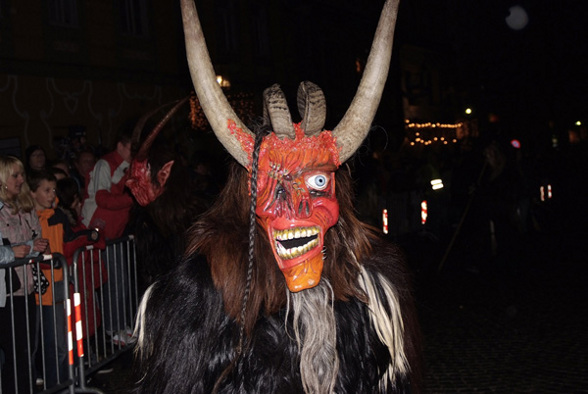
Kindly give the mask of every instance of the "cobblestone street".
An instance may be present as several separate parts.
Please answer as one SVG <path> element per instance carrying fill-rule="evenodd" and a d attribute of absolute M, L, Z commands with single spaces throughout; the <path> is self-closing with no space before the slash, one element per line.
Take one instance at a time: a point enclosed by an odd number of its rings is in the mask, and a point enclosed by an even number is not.
<path fill-rule="evenodd" d="M 585 331 L 588 324 L 588 308 L 586 285 L 588 279 L 586 237 L 584 233 L 571 237 L 551 236 L 534 240 L 524 252 L 525 262 L 516 280 L 509 283 L 502 278 L 464 272 L 449 272 L 439 276 L 418 278 L 418 304 L 425 342 L 426 380 L 427 393 L 588 393 L 588 336 Z"/>

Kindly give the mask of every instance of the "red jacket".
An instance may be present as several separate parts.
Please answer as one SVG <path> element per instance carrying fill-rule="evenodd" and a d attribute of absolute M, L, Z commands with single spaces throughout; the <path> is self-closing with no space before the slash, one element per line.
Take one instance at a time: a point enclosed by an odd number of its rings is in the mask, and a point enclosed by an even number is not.
<path fill-rule="evenodd" d="M 126 171 L 129 166 L 115 150 L 105 155 L 98 161 L 89 175 L 82 212 L 82 223 L 89 228 L 98 228 L 105 237 L 110 240 L 121 237 L 128 221 L 130 209 L 133 203 L 133 199 L 124 187 L 127 176 Z"/>

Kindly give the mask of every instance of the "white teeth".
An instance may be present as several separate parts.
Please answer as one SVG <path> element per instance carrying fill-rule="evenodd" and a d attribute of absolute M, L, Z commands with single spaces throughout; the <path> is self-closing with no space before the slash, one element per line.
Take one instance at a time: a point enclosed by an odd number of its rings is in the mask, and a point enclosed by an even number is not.
<path fill-rule="evenodd" d="M 278 241 L 282 241 L 308 237 L 319 234 L 321 229 L 317 226 L 312 227 L 281 230 L 274 230 L 273 233 L 274 239 L 276 240 L 275 245 L 276 251 L 279 257 L 283 259 L 290 259 L 298 257 L 308 252 L 319 245 L 319 241 L 318 238 L 314 238 L 304 245 L 287 249 Z"/>

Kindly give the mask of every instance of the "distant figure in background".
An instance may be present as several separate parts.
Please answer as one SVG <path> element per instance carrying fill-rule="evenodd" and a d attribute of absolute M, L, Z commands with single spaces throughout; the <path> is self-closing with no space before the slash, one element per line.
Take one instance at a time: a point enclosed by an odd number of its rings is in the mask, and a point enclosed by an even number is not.
<path fill-rule="evenodd" d="M 70 176 L 75 180 L 81 193 L 83 193 L 85 189 L 87 180 L 89 179 L 89 174 L 96 164 L 97 158 L 95 153 L 90 147 L 86 147 L 76 153 L 72 163 L 72 168 L 70 172 Z"/>
<path fill-rule="evenodd" d="M 151 130 L 134 156 L 131 164 L 130 175 L 126 183 L 138 203 L 133 209 L 129 229 L 136 237 L 138 267 L 141 287 L 145 288 L 162 275 L 168 272 L 177 265 L 177 261 L 183 254 L 187 240 L 187 230 L 207 207 L 204 196 L 204 190 L 199 189 L 184 158 L 171 145 L 166 143 L 165 136 L 158 134 L 165 124 L 164 120 Z M 177 103 L 166 115 L 164 119 L 168 119 L 186 100 Z M 140 136 L 135 136 L 133 140 L 138 140 Z"/>
<path fill-rule="evenodd" d="M 15 268 L 21 286 L 12 295 L 12 302 L 6 301 L 4 305 L 0 305 L 0 346 L 4 350 L 7 364 L 2 369 L 2 393 L 15 393 L 24 394 L 29 393 L 30 377 L 29 371 L 33 368 L 31 357 L 28 349 L 32 349 L 34 342 L 34 335 L 36 324 L 36 316 L 33 273 L 33 265 L 29 264 Z M 12 156 L 0 156 L 0 232 L 4 238 L 2 244 L 9 244 L 14 248 L 25 244 L 30 247 L 29 257 L 45 252 L 49 241 L 41 237 L 41 226 L 34 208 L 34 201 L 30 194 L 30 190 L 26 182 L 24 166 L 20 160 Z M 14 316 L 14 344 L 12 334 L 11 316 Z M 15 368 L 18 379 L 14 381 Z M 18 390 L 15 389 L 15 383 L 18 383 Z M 16 363 L 12 362 L 16 357 Z M 13 344 L 15 349 L 13 354 Z"/>
<path fill-rule="evenodd" d="M 59 160 L 52 161 L 49 169 L 57 178 L 57 180 L 62 179 L 65 177 L 69 177 L 70 175 L 70 167 L 67 161 L 62 159 L 57 159 Z"/>
<path fill-rule="evenodd" d="M 87 228 L 97 228 L 106 240 L 115 240 L 122 236 L 129 219 L 130 210 L 133 204 L 133 198 L 125 189 L 125 183 L 131 159 L 131 134 L 127 129 L 122 129 L 118 136 L 114 149 L 97 161 L 89 176 L 81 213 L 83 223 Z M 108 266 L 109 278 L 104 287 L 104 324 L 106 332 L 111 336 L 113 340 L 124 345 L 129 337 L 123 322 L 124 318 L 121 314 L 125 309 L 123 303 L 124 286 L 126 275 L 126 271 L 120 261 L 117 264 L 113 249 L 109 247 L 105 250 L 104 260 Z"/>
<path fill-rule="evenodd" d="M 108 241 L 122 236 L 129 217 L 129 212 L 133 202 L 131 195 L 125 190 L 126 172 L 129 167 L 131 159 L 131 134 L 123 132 L 118 137 L 114 150 L 107 154 L 97 161 L 90 173 L 82 208 L 82 221 L 86 227 L 100 229 Z"/>
<path fill-rule="evenodd" d="M 69 177 L 67 173 L 63 170 L 59 168 L 55 167 L 52 167 L 47 171 L 53 174 L 57 181 L 58 180 L 64 179 Z M 32 176 L 35 173 L 31 173 Z"/>
<path fill-rule="evenodd" d="M 43 170 L 47 168 L 47 157 L 45 149 L 39 145 L 30 145 L 25 151 L 25 168 L 27 175 L 31 171 L 39 171 Z"/>

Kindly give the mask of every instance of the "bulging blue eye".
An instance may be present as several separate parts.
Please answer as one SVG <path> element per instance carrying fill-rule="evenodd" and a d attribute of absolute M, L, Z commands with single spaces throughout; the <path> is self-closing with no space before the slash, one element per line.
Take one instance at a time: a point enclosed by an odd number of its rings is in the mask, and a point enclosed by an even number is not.
<path fill-rule="evenodd" d="M 306 182 L 308 187 L 317 190 L 321 191 L 326 189 L 328 185 L 329 181 L 329 179 L 326 175 L 322 174 L 316 174 L 318 175 L 313 175 L 307 178 Z"/>

